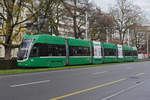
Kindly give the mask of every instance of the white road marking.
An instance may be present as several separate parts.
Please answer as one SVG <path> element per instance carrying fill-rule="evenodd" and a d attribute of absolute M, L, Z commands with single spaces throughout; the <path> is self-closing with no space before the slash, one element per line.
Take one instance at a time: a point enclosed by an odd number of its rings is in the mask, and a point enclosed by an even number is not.
<path fill-rule="evenodd" d="M 60 72 L 73 71 L 78 71 L 85 70 L 86 69 L 86 70 L 90 68 L 85 68 L 80 69 L 76 68 L 78 69 L 70 69 L 60 70 L 50 71 L 52 70 L 48 71 L 35 72 L 27 73 L 29 72 L 25 73 L 24 73 L 13 75 L 0 76 L 0 79 L 3 78 L 15 77 L 24 76 L 29 76 L 42 74 L 46 74 Z"/>
<path fill-rule="evenodd" d="M 71 71 L 78 71 L 88 69 L 93 67 L 88 67 L 90 68 L 86 68 L 78 69 L 79 68 L 75 69 L 67 69 L 63 70 L 49 71 L 35 72 L 31 73 L 33 72 L 29 73 L 23 73 L 14 75 L 10 75 L 0 76 L 0 79 L 3 78 L 18 77 L 16 76 L 20 77 L 18 76 L 29 76 L 33 75 L 46 74 L 58 72 L 62 72 Z M 114 66 L 120 66 L 118 65 L 111 65 L 111 67 Z M 125 64 L 120 64 L 122 65 L 126 65 L 129 63 Z M 134 64 L 133 62 L 132 64 Z"/>
<path fill-rule="evenodd" d="M 44 83 L 50 82 L 50 80 L 43 80 L 45 81 L 40 81 L 28 83 L 15 85 L 11 85 L 10 87 L 16 87 L 29 85 L 35 84 Z"/>
<path fill-rule="evenodd" d="M 49 71 L 36 72 L 30 73 L 25 73 L 13 75 L 1 76 L 0 75 L 0 79 L 3 78 L 15 77 L 24 76 L 29 76 L 42 74 L 46 74 L 60 72 L 73 71 L 74 71 L 88 70 L 90 68 L 85 68 L 81 69 L 69 69 L 63 70 Z M 105 71 L 102 72 L 98 73 L 100 72 L 96 72 L 96 74 L 101 74 L 107 72 Z"/>
<path fill-rule="evenodd" d="M 128 67 L 126 68 L 127 70 L 132 69 L 132 67 Z"/>
<path fill-rule="evenodd" d="M 101 71 L 103 72 L 99 72 L 91 73 L 94 75 L 102 74 L 108 72 L 106 71 Z"/>
<path fill-rule="evenodd" d="M 130 90 L 131 89 L 136 88 L 138 86 L 143 84 L 145 82 L 141 82 L 141 83 L 135 85 L 122 90 L 116 93 L 106 97 L 100 100 L 107 100 L 111 98 L 121 94 L 125 92 Z"/>

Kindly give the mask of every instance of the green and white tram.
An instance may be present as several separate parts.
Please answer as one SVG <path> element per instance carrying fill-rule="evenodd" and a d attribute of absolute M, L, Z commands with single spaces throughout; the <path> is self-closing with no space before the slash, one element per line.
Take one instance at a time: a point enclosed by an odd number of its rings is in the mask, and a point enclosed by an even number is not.
<path fill-rule="evenodd" d="M 19 67 L 56 67 L 68 65 L 90 64 L 110 63 L 113 62 L 136 61 L 137 59 L 137 48 L 135 47 L 125 46 L 114 44 L 108 43 L 104 43 L 97 41 L 92 41 L 76 39 L 59 37 L 49 35 L 45 35 L 43 34 L 41 35 L 26 35 L 23 40 L 18 53 L 18 57 L 17 63 Z"/>

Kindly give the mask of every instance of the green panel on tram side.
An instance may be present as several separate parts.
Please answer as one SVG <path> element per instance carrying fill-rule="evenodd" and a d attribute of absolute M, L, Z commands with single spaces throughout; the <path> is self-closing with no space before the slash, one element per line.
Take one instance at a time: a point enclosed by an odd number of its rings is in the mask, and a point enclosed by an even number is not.
<path fill-rule="evenodd" d="M 131 56 L 125 56 L 124 59 L 125 62 L 132 61 L 133 61 L 133 57 Z"/>
<path fill-rule="evenodd" d="M 75 65 L 86 64 L 90 64 L 90 57 L 75 57 L 71 56 L 70 58 L 69 56 L 69 65 Z"/>
<path fill-rule="evenodd" d="M 116 44 L 108 43 L 103 43 L 103 48 L 108 48 L 113 49 L 117 49 L 117 45 Z"/>
<path fill-rule="evenodd" d="M 56 57 L 50 58 L 46 58 L 36 57 L 32 57 L 34 58 L 29 58 L 29 59 L 25 61 L 20 63 L 21 62 L 18 62 L 18 66 L 23 67 L 50 67 L 53 68 L 51 67 L 65 66 L 66 64 L 66 57 L 59 57 L 61 58 L 58 57 L 54 58 Z"/>
<path fill-rule="evenodd" d="M 102 45 L 103 47 L 102 42 L 100 42 L 92 41 L 92 63 L 95 64 L 102 64 L 103 62 L 103 54 L 102 47 Z"/>
<path fill-rule="evenodd" d="M 133 57 L 133 61 L 138 61 L 138 57 L 136 56 L 137 57 Z"/>
<path fill-rule="evenodd" d="M 117 62 L 124 62 L 124 58 L 119 58 L 118 57 Z"/>
<path fill-rule="evenodd" d="M 110 63 L 117 62 L 117 57 L 113 56 L 115 57 L 104 57 L 104 63 Z"/>
<path fill-rule="evenodd" d="M 92 58 L 92 63 L 95 64 L 102 64 L 103 62 L 103 58 Z"/>
<path fill-rule="evenodd" d="M 86 40 L 75 39 L 69 38 L 68 38 L 69 52 L 69 65 L 73 65 L 84 64 L 90 64 L 90 41 Z M 85 53 L 83 52 L 84 48 L 88 48 L 89 53 L 87 55 L 82 53 Z M 81 51 L 77 48 L 83 49 Z M 72 52 L 74 53 L 71 53 Z M 79 53 L 76 53 L 77 52 Z"/>
<path fill-rule="evenodd" d="M 90 47 L 90 41 L 86 40 L 75 39 L 69 38 L 68 37 L 68 42 L 69 46 L 79 46 Z"/>
<path fill-rule="evenodd" d="M 40 36 L 41 35 L 25 35 L 23 39 L 26 40 L 27 39 L 31 40 L 29 39 L 33 39 L 37 40 Z"/>
<path fill-rule="evenodd" d="M 65 39 L 66 38 L 53 36 L 49 35 L 44 34 L 40 35 L 27 35 L 23 38 L 26 39 L 35 39 L 34 43 L 43 43 L 52 44 L 56 44 L 65 45 Z"/>
<path fill-rule="evenodd" d="M 123 50 L 132 50 L 132 47 L 131 46 L 127 46 L 123 45 Z"/>

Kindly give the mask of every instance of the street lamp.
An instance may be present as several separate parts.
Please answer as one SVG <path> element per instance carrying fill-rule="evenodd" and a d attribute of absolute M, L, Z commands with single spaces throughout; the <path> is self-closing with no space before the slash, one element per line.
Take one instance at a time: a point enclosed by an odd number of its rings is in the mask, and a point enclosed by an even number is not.
<path fill-rule="evenodd" d="M 88 15 L 87 8 L 85 14 L 86 12 L 86 40 L 88 40 L 88 30 L 89 26 Z M 92 0 L 88 0 L 88 3 L 87 4 L 91 3 Z"/>
<path fill-rule="evenodd" d="M 128 29 L 128 46 L 130 46 L 130 29 Z"/>
<path fill-rule="evenodd" d="M 147 34 L 147 58 L 149 55 L 149 39 L 148 41 L 149 37 L 149 34 Z"/>
<path fill-rule="evenodd" d="M 88 19 L 88 14 L 87 10 L 85 11 L 86 17 L 86 30 L 85 39 L 88 40 L 88 29 L 89 25 L 87 24 L 89 24 Z"/>
<path fill-rule="evenodd" d="M 86 8 L 85 12 L 86 16 L 85 14 L 85 19 L 86 23 L 84 24 L 86 24 L 85 29 L 85 39 L 88 40 L 88 31 L 89 25 L 88 16 L 88 12 Z M 80 4 L 84 4 L 89 5 L 87 4 L 91 3 L 92 0 L 88 0 L 87 3 L 84 3 L 80 2 Z"/>

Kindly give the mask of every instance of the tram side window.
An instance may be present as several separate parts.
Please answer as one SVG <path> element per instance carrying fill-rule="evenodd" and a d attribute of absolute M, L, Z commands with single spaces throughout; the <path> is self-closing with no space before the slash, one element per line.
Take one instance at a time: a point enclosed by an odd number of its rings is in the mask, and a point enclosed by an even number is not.
<path fill-rule="evenodd" d="M 124 52 L 123 50 L 124 56 L 132 56 L 132 51 L 128 50 L 124 50 Z"/>
<path fill-rule="evenodd" d="M 104 56 L 116 56 L 116 49 L 114 49 L 104 48 Z"/>
<path fill-rule="evenodd" d="M 85 47 L 75 46 L 70 46 L 69 49 L 69 55 L 72 56 L 90 56 L 90 48 L 89 47 Z"/>
<path fill-rule="evenodd" d="M 49 49 L 48 47 L 49 52 L 49 56 L 66 56 L 66 50 L 65 45 L 49 45 Z"/>
<path fill-rule="evenodd" d="M 128 50 L 124 50 L 124 56 L 129 56 L 129 51 Z"/>
<path fill-rule="evenodd" d="M 137 56 L 137 51 L 133 51 L 133 56 Z"/>
<path fill-rule="evenodd" d="M 36 57 L 39 56 L 38 57 L 54 56 L 65 56 L 66 54 L 66 50 L 65 45 L 59 45 L 49 44 L 37 43 L 39 44 L 35 44 L 33 48 L 34 48 L 36 47 L 38 52 L 37 54 L 37 56 L 36 56 L 35 56 L 34 51 L 36 50 L 32 49 L 31 52 L 30 57 Z"/>

